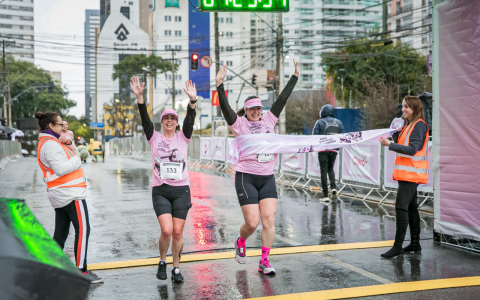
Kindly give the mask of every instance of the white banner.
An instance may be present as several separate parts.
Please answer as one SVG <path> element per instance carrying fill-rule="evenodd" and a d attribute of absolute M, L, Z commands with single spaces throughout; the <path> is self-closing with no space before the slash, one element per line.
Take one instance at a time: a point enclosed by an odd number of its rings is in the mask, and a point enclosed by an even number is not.
<path fill-rule="evenodd" d="M 388 147 L 385 147 L 384 164 L 384 185 L 385 187 L 397 189 L 398 187 L 398 182 L 393 179 L 393 169 L 396 155 L 395 152 L 389 150 Z M 429 152 L 429 178 L 427 184 L 420 184 L 417 190 L 424 192 L 433 193 L 433 182 L 432 159 L 432 142 L 430 141 L 428 142 Z"/>
<path fill-rule="evenodd" d="M 234 162 L 238 161 L 239 157 L 248 155 L 257 154 L 294 153 L 299 153 L 316 152 L 335 149 L 362 143 L 369 140 L 373 140 L 379 144 L 379 137 L 389 138 L 396 130 L 400 130 L 404 126 L 404 121 L 397 117 L 392 123 L 391 128 L 347 133 L 332 135 L 313 135 L 305 136 L 268 134 L 264 133 L 255 135 L 249 134 L 237 137 L 233 142 L 230 152 Z"/>
<path fill-rule="evenodd" d="M 225 162 L 226 156 L 225 158 L 226 150 L 226 138 L 224 137 L 213 137 L 212 140 L 213 159 L 218 161 Z"/>
<path fill-rule="evenodd" d="M 275 172 L 276 171 L 279 171 L 280 167 L 280 156 L 282 155 L 278 154 L 277 157 L 276 163 L 274 167 Z"/>
<path fill-rule="evenodd" d="M 305 153 L 295 153 L 291 154 L 283 154 L 282 157 L 281 172 L 286 171 L 296 173 L 301 175 L 305 175 L 306 167 L 305 159 L 306 157 Z"/>
<path fill-rule="evenodd" d="M 232 157 L 231 157 L 229 149 L 231 148 L 232 143 L 234 139 L 234 138 L 227 137 L 229 138 L 227 138 L 226 147 L 226 162 L 229 163 L 233 163 Z"/>
<path fill-rule="evenodd" d="M 366 143 L 356 144 L 349 147 L 345 147 L 343 150 L 342 173 L 342 180 L 347 180 L 369 184 L 380 185 L 380 168 L 381 164 L 380 159 L 381 155 L 381 145 L 379 141 L 375 143 Z"/>
<path fill-rule="evenodd" d="M 213 155 L 212 147 L 213 149 L 212 142 L 212 138 L 210 137 L 200 137 L 200 157 L 201 159 L 210 160 L 212 159 L 212 153 Z"/>
<path fill-rule="evenodd" d="M 308 157 L 308 163 L 307 174 L 311 176 L 321 177 L 321 170 L 318 158 L 318 153 L 316 152 L 310 152 Z M 338 153 L 334 165 L 334 170 L 336 179 L 340 178 L 339 177 L 339 167 L 340 153 Z"/>

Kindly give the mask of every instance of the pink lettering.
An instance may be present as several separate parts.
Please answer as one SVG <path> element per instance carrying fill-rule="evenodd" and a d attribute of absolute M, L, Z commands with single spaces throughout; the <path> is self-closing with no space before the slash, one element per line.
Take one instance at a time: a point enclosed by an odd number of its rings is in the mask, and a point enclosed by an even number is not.
<path fill-rule="evenodd" d="M 363 158 L 359 159 L 361 158 L 353 157 L 353 161 L 354 165 L 363 166 L 364 166 L 368 163 L 366 159 L 366 155 L 364 154 L 363 153 Z"/>

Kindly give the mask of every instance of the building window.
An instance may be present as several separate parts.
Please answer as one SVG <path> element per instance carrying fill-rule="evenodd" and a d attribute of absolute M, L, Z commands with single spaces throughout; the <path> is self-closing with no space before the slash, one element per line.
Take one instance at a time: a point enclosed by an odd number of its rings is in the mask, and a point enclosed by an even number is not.
<path fill-rule="evenodd" d="M 165 30 L 165 36 L 171 36 L 171 30 Z"/>
<path fill-rule="evenodd" d="M 175 75 L 175 80 L 182 80 L 182 75 Z"/>
<path fill-rule="evenodd" d="M 124 15 L 126 18 L 130 19 L 130 7 L 121 7 L 120 9 L 120 13 Z"/>
<path fill-rule="evenodd" d="M 224 21 L 224 19 L 222 18 L 218 18 L 218 23 L 223 23 Z"/>
<path fill-rule="evenodd" d="M 289 30 L 284 30 L 284 34 L 288 34 L 289 32 Z"/>
<path fill-rule="evenodd" d="M 255 27 L 256 25 L 256 21 L 255 20 L 251 20 L 251 27 Z"/>
<path fill-rule="evenodd" d="M 175 22 L 181 22 L 181 16 L 175 16 Z"/>
<path fill-rule="evenodd" d="M 165 79 L 167 80 L 171 80 L 172 79 L 172 75 L 170 74 L 165 74 Z"/>
<path fill-rule="evenodd" d="M 226 18 L 226 23 L 233 23 L 233 18 Z"/>
<path fill-rule="evenodd" d="M 171 45 L 165 45 L 165 50 L 171 50 L 172 49 Z"/>
<path fill-rule="evenodd" d="M 229 75 L 227 75 L 226 78 L 227 81 L 229 81 L 233 79 L 233 76 Z"/>
<path fill-rule="evenodd" d="M 129 2 L 129 5 L 133 5 L 133 2 Z"/>
<path fill-rule="evenodd" d="M 223 52 L 224 51 L 224 47 L 222 46 L 220 46 L 220 52 Z"/>
<path fill-rule="evenodd" d="M 171 21 L 171 16 L 165 16 L 165 21 Z"/>
<path fill-rule="evenodd" d="M 175 45 L 175 50 L 181 50 L 181 45 Z"/>
<path fill-rule="evenodd" d="M 233 62 L 231 61 L 226 61 L 227 66 L 233 66 Z"/>
<path fill-rule="evenodd" d="M 181 65 L 181 62 L 183 61 L 179 60 L 175 60 L 175 63 L 179 65 Z"/>
<path fill-rule="evenodd" d="M 313 81 L 313 75 L 311 74 L 302 74 L 302 81 L 308 81 L 306 82 L 310 81 Z"/>
<path fill-rule="evenodd" d="M 397 19 L 396 22 L 396 31 L 400 31 L 401 29 L 401 19 Z"/>
<path fill-rule="evenodd" d="M 181 36 L 181 31 L 177 31 L 176 29 L 175 34 L 175 36 Z"/>
<path fill-rule="evenodd" d="M 226 32 L 226 37 L 233 37 L 233 32 Z"/>
<path fill-rule="evenodd" d="M 233 47 L 226 47 L 226 51 L 230 52 L 233 51 Z"/>

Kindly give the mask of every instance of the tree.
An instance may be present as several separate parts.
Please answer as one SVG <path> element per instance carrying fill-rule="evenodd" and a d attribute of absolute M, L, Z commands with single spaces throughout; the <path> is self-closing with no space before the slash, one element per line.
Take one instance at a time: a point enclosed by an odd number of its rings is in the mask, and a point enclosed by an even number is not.
<path fill-rule="evenodd" d="M 171 63 L 168 61 L 163 59 L 159 56 L 152 54 L 147 57 L 144 53 L 139 55 L 135 55 L 129 56 L 124 59 L 117 64 L 113 66 L 115 71 L 112 75 L 113 80 L 119 79 L 120 85 L 122 88 L 126 88 L 129 86 L 130 78 L 133 76 L 137 76 L 145 73 L 144 68 L 148 68 L 153 76 L 155 76 L 159 73 L 165 73 L 171 71 L 172 69 Z M 175 64 L 175 71 L 177 71 L 179 67 L 178 64 Z"/>
<path fill-rule="evenodd" d="M 398 91 L 396 83 L 381 81 L 364 81 L 365 94 L 361 93 L 359 94 L 362 99 L 364 99 L 364 108 L 361 112 L 361 120 L 360 122 L 361 128 L 365 130 L 375 128 L 388 128 L 390 125 L 393 118 L 395 118 L 400 109 L 399 110 L 398 97 Z"/>
<path fill-rule="evenodd" d="M 37 67 L 32 63 L 24 61 L 17 61 L 11 56 L 6 58 L 8 74 L 7 79 L 7 84 L 10 83 L 10 92 L 12 99 L 19 94 L 18 99 L 12 102 L 12 118 L 13 122 L 21 118 L 33 118 L 36 111 L 52 111 L 57 112 L 64 116 L 68 113 L 68 110 L 77 104 L 73 101 L 68 99 L 68 92 L 59 85 L 55 83 L 53 93 L 49 93 L 47 87 L 48 83 L 53 81 L 50 75 L 46 70 Z M 35 88 L 42 85 L 46 87 L 42 89 Z"/>
<path fill-rule="evenodd" d="M 314 90 L 312 91 L 294 91 L 290 97 L 285 107 L 286 113 L 286 130 L 288 134 L 311 134 L 311 129 L 319 118 L 319 112 L 321 109 L 327 102 L 325 95 L 325 90 Z"/>
<path fill-rule="evenodd" d="M 63 118 L 64 120 L 68 122 L 68 129 L 72 131 L 73 132 L 75 137 L 79 136 L 84 138 L 86 140 L 85 141 L 89 142 L 90 138 L 94 138 L 94 133 L 92 129 L 90 129 L 90 119 L 89 119 L 85 117 L 78 118 L 72 115 L 68 115 Z"/>
<path fill-rule="evenodd" d="M 426 58 L 406 44 L 398 43 L 384 46 L 380 34 L 376 34 L 379 30 L 375 30 L 370 33 L 373 37 L 369 38 L 364 38 L 345 42 L 344 46 L 340 47 L 334 52 L 326 52 L 322 54 L 322 61 L 325 66 L 325 69 L 327 78 L 332 80 L 328 88 L 340 98 L 341 92 L 341 79 L 343 76 L 344 82 L 344 91 L 345 99 L 348 99 L 351 91 L 356 106 L 363 106 L 365 103 L 365 97 L 368 93 L 373 91 L 371 83 L 367 88 L 364 82 L 381 82 L 383 87 L 393 84 L 397 87 L 397 101 L 399 102 L 408 93 L 409 87 L 412 95 L 419 94 L 425 91 L 425 88 L 429 86 L 428 82 Z M 348 101 L 345 102 L 348 107 Z"/>

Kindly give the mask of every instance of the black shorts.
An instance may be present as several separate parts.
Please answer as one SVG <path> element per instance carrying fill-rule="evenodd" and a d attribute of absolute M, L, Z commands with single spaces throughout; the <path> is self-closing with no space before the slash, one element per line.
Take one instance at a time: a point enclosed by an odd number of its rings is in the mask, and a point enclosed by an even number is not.
<path fill-rule="evenodd" d="M 175 218 L 186 220 L 187 214 L 192 205 L 191 200 L 190 190 L 189 186 L 172 186 L 165 184 L 153 187 L 152 192 L 152 200 L 154 209 L 157 217 L 163 214 L 171 214 Z"/>
<path fill-rule="evenodd" d="M 260 200 L 268 198 L 273 198 L 277 199 L 278 197 L 276 189 L 276 184 L 274 175 L 257 175 L 246 173 L 240 172 L 236 172 L 235 179 L 235 186 L 237 193 L 238 200 L 241 206 L 251 204 L 258 204 Z"/>

